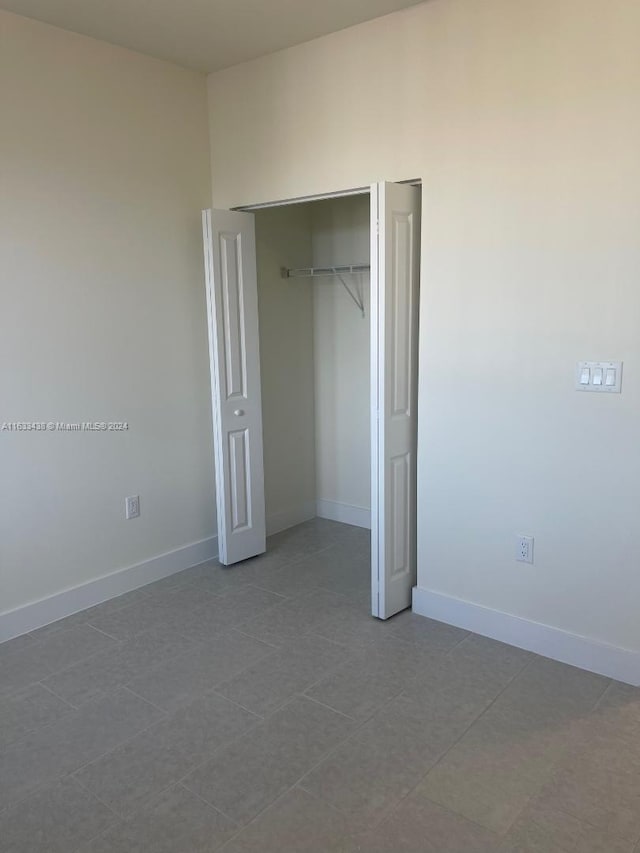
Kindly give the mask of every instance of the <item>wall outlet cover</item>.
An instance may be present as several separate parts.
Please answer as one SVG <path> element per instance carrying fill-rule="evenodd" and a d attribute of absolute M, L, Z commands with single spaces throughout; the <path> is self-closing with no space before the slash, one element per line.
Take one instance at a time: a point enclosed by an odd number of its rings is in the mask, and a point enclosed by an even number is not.
<path fill-rule="evenodd" d="M 534 538 L 526 536 L 516 536 L 516 561 L 532 564 L 533 560 Z"/>
<path fill-rule="evenodd" d="M 125 497 L 125 514 L 127 520 L 139 517 L 140 515 L 140 499 L 138 495 Z"/>

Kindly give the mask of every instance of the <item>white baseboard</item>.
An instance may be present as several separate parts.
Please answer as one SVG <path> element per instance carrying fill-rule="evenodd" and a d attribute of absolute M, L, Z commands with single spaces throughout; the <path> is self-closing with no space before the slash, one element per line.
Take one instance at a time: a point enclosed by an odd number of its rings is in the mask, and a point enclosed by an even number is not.
<path fill-rule="evenodd" d="M 449 624 L 462 628 L 553 659 L 640 687 L 640 653 L 630 650 L 610 645 L 556 628 L 415 586 L 413 592 L 413 612 Z"/>
<path fill-rule="evenodd" d="M 316 500 L 316 515 L 321 518 L 327 519 L 369 529 L 371 528 L 371 513 L 369 509 L 340 502 L 324 500 Z"/>
<path fill-rule="evenodd" d="M 77 586 L 67 589 L 48 597 L 0 614 L 0 643 L 8 640 L 140 587 L 216 557 L 218 553 L 217 536 L 208 538 L 182 547 Z"/>
<path fill-rule="evenodd" d="M 269 514 L 266 519 L 266 531 L 269 536 L 309 520 L 316 516 L 316 508 L 315 501 L 308 501 L 296 505 L 285 510 Z"/>

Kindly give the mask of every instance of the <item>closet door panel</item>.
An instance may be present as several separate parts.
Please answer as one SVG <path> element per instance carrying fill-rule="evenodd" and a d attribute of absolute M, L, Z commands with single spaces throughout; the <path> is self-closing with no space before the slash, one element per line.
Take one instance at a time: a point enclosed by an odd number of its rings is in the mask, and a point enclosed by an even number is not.
<path fill-rule="evenodd" d="M 262 430 L 255 231 L 253 214 L 205 209 L 202 216 L 204 244 L 210 355 L 219 558 L 223 564 L 231 564 L 264 552 L 266 547 Z"/>
<path fill-rule="evenodd" d="M 375 616 L 386 618 L 411 605 L 412 589 L 416 581 L 416 544 L 417 332 L 419 272 L 420 192 L 416 187 L 382 182 L 372 187 L 372 271 L 371 276 L 372 326 L 372 611 Z"/>

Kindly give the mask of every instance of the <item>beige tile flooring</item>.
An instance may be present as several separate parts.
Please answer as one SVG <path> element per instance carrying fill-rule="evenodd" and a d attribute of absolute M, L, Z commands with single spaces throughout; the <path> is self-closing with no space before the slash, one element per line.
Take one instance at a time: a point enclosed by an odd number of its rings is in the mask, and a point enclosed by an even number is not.
<path fill-rule="evenodd" d="M 384 623 L 369 617 L 368 541 L 366 531 L 317 519 L 271 538 L 267 554 L 229 570 L 207 563 L 0 646 L 0 852 L 7 853 L 111 853 L 403 853 L 640 853 L 640 691 L 406 612 Z"/>

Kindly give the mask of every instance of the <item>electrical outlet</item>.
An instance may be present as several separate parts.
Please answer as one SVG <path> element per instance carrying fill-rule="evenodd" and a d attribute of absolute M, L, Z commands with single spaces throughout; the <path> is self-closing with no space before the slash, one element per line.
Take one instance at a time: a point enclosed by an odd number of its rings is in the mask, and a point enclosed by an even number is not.
<path fill-rule="evenodd" d="M 138 495 L 125 497 L 125 514 L 127 520 L 139 517 L 140 515 L 140 499 Z"/>
<path fill-rule="evenodd" d="M 518 561 L 533 564 L 533 557 L 534 537 L 518 536 L 516 540 L 516 560 Z"/>

